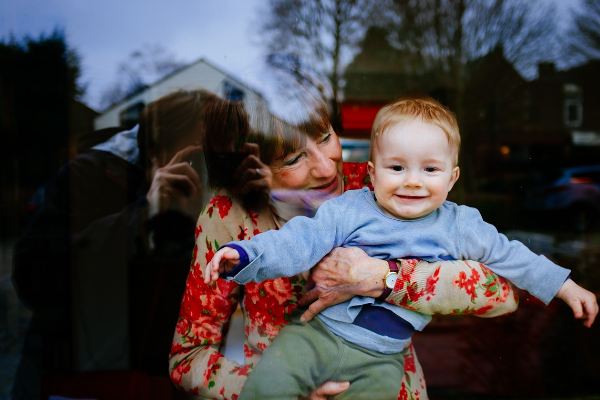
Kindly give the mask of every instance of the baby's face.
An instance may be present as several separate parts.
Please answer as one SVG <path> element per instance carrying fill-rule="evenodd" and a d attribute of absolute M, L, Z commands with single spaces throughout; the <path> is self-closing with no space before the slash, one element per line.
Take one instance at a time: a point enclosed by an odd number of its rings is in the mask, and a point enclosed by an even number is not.
<path fill-rule="evenodd" d="M 416 219 L 426 216 L 443 204 L 459 175 L 459 168 L 454 165 L 454 153 L 443 130 L 418 118 L 395 125 L 382 134 L 374 145 L 373 158 L 369 163 L 369 171 L 378 205 L 387 214 L 398 219 Z"/>

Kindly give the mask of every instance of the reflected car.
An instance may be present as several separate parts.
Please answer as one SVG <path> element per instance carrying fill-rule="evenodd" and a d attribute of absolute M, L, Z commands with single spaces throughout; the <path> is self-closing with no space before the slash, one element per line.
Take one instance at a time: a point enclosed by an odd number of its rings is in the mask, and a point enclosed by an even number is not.
<path fill-rule="evenodd" d="M 542 179 L 540 183 L 532 188 L 527 192 L 524 206 L 526 210 L 541 212 L 565 212 L 571 217 L 576 217 L 577 222 L 589 223 L 594 218 L 600 215 L 600 165 L 560 169 L 546 174 Z"/>

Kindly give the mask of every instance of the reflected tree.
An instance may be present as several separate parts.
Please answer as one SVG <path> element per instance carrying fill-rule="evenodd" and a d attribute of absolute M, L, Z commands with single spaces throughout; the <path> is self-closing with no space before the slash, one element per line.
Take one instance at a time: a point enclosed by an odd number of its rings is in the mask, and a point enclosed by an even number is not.
<path fill-rule="evenodd" d="M 68 45 L 63 31 L 58 29 L 49 34 L 41 34 L 37 37 L 26 37 L 19 41 L 13 37 L 6 41 L 0 41 L 0 133 L 3 145 L 0 149 L 0 155 L 15 161 L 16 170 L 22 170 L 27 184 L 39 185 L 64 161 L 69 131 L 69 108 L 74 99 L 79 99 L 85 93 L 85 86 L 80 81 L 80 58 L 76 50 Z M 37 160 L 29 165 L 23 165 L 23 160 Z M 39 165 L 44 165 L 48 171 L 44 171 Z M 32 152 L 40 152 L 35 158 Z"/>
<path fill-rule="evenodd" d="M 269 0 L 266 15 L 261 15 L 261 25 L 259 33 L 265 40 L 266 49 L 270 52 L 285 52 L 318 66 L 328 77 L 331 81 L 334 99 L 338 97 L 342 84 L 343 60 L 348 51 L 356 48 L 369 23 L 374 4 L 374 0 Z"/>
<path fill-rule="evenodd" d="M 434 71 L 441 83 L 452 86 L 459 90 L 464 80 L 464 67 L 467 62 L 487 54 L 497 47 L 502 47 L 506 58 L 519 70 L 523 71 L 536 65 L 539 60 L 546 60 L 554 55 L 555 43 L 555 10 L 552 5 L 538 0 L 495 0 L 489 1 L 467 0 L 392 0 L 390 11 L 387 15 L 387 26 L 391 34 L 390 39 L 394 47 L 413 54 L 413 62 L 417 62 L 419 67 L 425 70 Z"/>
<path fill-rule="evenodd" d="M 578 61 L 584 61 L 587 59 L 600 58 L 600 3 L 596 0 L 582 0 L 580 9 L 572 10 L 573 20 L 573 27 L 566 36 L 568 37 L 570 54 L 578 59 Z"/>
<path fill-rule="evenodd" d="M 100 102 L 101 107 L 105 109 L 119 102 L 127 97 L 144 89 L 149 85 L 183 67 L 185 63 L 176 59 L 176 57 L 161 46 L 157 44 L 145 44 L 141 48 L 134 51 L 129 55 L 127 59 L 118 65 L 117 76 L 116 80 L 102 92 Z"/>
<path fill-rule="evenodd" d="M 69 137 L 74 133 L 78 115 L 75 111 L 84 106 L 75 101 L 84 95 L 85 87 L 80 81 L 81 61 L 77 51 L 68 44 L 63 30 L 57 29 L 49 34 L 43 33 L 36 37 L 27 36 L 21 39 L 11 37 L 7 40 L 0 40 L 0 139 L 2 143 L 0 147 L 0 228 L 0 237 L 12 236 L 20 227 L 16 217 L 25 207 L 25 203 L 35 190 L 51 177 L 68 156 Z"/>

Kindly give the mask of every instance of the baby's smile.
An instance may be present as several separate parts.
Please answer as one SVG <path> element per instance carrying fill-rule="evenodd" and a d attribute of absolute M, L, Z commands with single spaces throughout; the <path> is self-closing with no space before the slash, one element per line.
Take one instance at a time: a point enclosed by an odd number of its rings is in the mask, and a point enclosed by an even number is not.
<path fill-rule="evenodd" d="M 396 197 L 403 199 L 422 199 L 428 197 L 426 196 L 419 196 L 401 195 L 396 195 Z"/>

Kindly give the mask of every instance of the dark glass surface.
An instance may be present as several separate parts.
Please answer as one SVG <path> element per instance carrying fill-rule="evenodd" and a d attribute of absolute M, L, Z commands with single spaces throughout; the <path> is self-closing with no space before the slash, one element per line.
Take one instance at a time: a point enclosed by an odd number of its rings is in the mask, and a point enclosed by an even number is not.
<path fill-rule="evenodd" d="M 0 103 L 0 399 L 49 397 L 58 386 L 79 385 L 78 395 L 88 398 L 123 398 L 126 385 L 136 380 L 149 399 L 187 398 L 170 385 L 167 360 L 194 243 L 194 223 L 201 207 L 211 196 L 200 150 L 179 161 L 191 162 L 203 188 L 195 206 L 157 203 L 158 213 L 146 197 L 152 182 L 153 147 L 165 144 L 143 143 L 137 156 L 94 148 L 135 125 L 147 104 L 177 90 L 203 89 L 227 100 L 241 101 L 254 111 L 296 107 L 306 96 L 276 82 L 262 87 L 252 72 L 264 54 L 274 54 L 268 61 L 292 76 L 305 65 L 328 84 L 322 85 L 298 73 L 297 85 L 311 88 L 328 100 L 346 161 L 367 161 L 371 125 L 380 107 L 405 96 L 431 96 L 455 112 L 461 131 L 460 177 L 448 200 L 478 208 L 484 219 L 506 235 L 570 270 L 573 280 L 600 295 L 600 6 L 597 0 L 550 1 L 397 0 L 226 2 L 226 6 L 182 1 L 131 5 L 110 1 L 71 10 L 44 2 L 8 0 L 0 13 Z M 559 299 L 546 306 L 522 291 L 519 311 L 494 320 L 440 315 L 413 339 L 432 399 L 600 399 L 600 322 L 587 330 Z M 201 134 L 179 136 L 165 154 L 168 162 L 183 147 L 201 143 Z M 236 149 L 224 149 L 218 161 L 233 166 Z M 197 132 L 208 122 L 200 119 L 182 130 Z M 112 149 L 139 149 L 135 136 L 129 144 L 114 145 Z M 241 344 L 239 336 L 229 345 L 232 358 Z M 184 117 L 174 117 L 168 128 L 176 130 Z"/>

